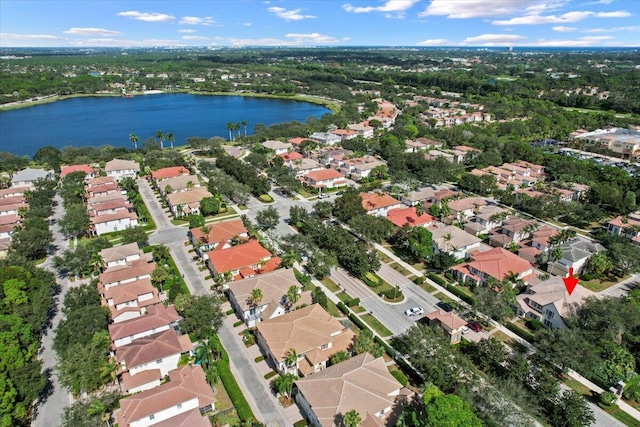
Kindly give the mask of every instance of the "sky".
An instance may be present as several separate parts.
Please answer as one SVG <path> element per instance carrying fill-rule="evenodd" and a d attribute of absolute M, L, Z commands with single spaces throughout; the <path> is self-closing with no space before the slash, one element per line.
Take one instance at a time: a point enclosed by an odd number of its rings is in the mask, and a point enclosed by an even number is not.
<path fill-rule="evenodd" d="M 207 46 L 216 47 L 272 46 L 557 46 L 565 47 L 640 46 L 640 0 L 297 0 L 184 0 L 180 1 L 164 0 L 148 1 L 100 0 L 0 0 L 0 47 L 99 47 Z"/>

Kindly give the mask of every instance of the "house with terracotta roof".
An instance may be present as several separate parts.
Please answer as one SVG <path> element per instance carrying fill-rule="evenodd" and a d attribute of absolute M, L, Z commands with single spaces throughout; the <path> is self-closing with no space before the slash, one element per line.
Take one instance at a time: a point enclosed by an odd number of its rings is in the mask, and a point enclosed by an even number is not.
<path fill-rule="evenodd" d="M 202 199 L 214 196 L 205 188 L 195 188 L 188 191 L 173 193 L 167 195 L 167 199 L 171 213 L 176 217 L 180 217 L 193 214 L 195 215 L 200 214 L 200 203 Z"/>
<path fill-rule="evenodd" d="M 296 137 L 295 138 L 291 138 L 286 141 L 291 144 L 295 149 L 299 149 L 300 145 L 305 141 L 306 141 L 310 140 L 308 138 Z"/>
<path fill-rule="evenodd" d="M 407 139 L 405 141 L 405 152 L 410 153 L 416 153 L 418 152 L 427 150 L 430 146 L 430 145 L 426 143 L 419 140 L 415 140 Z"/>
<path fill-rule="evenodd" d="M 329 360 L 334 354 L 340 351 L 347 351 L 352 346 L 355 334 L 327 312 L 318 304 L 314 304 L 258 323 L 256 331 L 257 341 L 263 351 L 274 364 L 279 372 L 283 374 L 291 372 L 299 376 L 306 376 L 326 368 Z M 298 356 L 296 363 L 290 365 L 286 363 L 287 353 L 294 348 Z"/>
<path fill-rule="evenodd" d="M 606 249 L 600 244 L 581 237 L 577 237 L 564 243 L 558 247 L 562 253 L 561 259 L 552 261 L 547 264 L 547 271 L 551 274 L 567 278 L 570 268 L 573 268 L 575 276 L 579 275 L 587 264 L 588 259 L 593 255 Z"/>
<path fill-rule="evenodd" d="M 401 197 L 401 201 L 408 206 L 414 206 L 422 203 L 429 200 L 434 196 L 436 192 L 435 188 L 431 187 L 424 187 L 416 190 L 408 191 L 407 194 Z"/>
<path fill-rule="evenodd" d="M 114 214 L 120 212 L 125 212 L 134 213 L 135 209 L 133 205 L 123 196 L 110 200 L 106 202 L 92 205 L 88 206 L 88 212 L 91 217 L 103 215 Z"/>
<path fill-rule="evenodd" d="M 22 209 L 26 209 L 30 206 L 25 202 L 7 204 L 0 201 L 0 216 L 14 216 L 19 215 Z"/>
<path fill-rule="evenodd" d="M 435 220 L 435 218 L 429 214 L 422 212 L 419 216 L 415 207 L 405 207 L 403 208 L 395 208 L 388 211 L 387 219 L 395 225 L 400 228 L 406 225 L 412 227 L 417 226 L 426 227 L 431 225 Z"/>
<path fill-rule="evenodd" d="M 107 176 L 112 177 L 119 181 L 124 178 L 129 177 L 135 179 L 137 175 L 140 171 L 140 166 L 138 162 L 127 160 L 117 159 L 113 159 L 105 164 L 105 171 Z"/>
<path fill-rule="evenodd" d="M 310 172 L 303 176 L 302 178 L 306 184 L 316 189 L 320 189 L 324 188 L 329 189 L 346 186 L 347 184 L 345 176 L 341 173 L 334 169 L 323 169 L 311 172 Z"/>
<path fill-rule="evenodd" d="M 535 285 L 529 285 L 526 291 L 516 297 L 518 305 L 517 310 L 517 316 L 529 319 L 535 319 L 541 321 L 546 327 L 554 329 L 566 327 L 564 320 L 569 316 L 576 313 L 588 297 L 589 298 L 598 296 L 578 283 L 570 296 L 561 277 L 554 276 L 549 279 Z"/>
<path fill-rule="evenodd" d="M 287 152 L 279 154 L 276 156 L 282 158 L 285 164 L 291 162 L 305 158 L 301 153 L 294 151 L 290 151 L 292 152 Z"/>
<path fill-rule="evenodd" d="M 353 139 L 358 137 L 359 135 L 358 131 L 351 129 L 336 129 L 330 132 L 331 133 L 341 138 L 342 141 L 349 140 Z"/>
<path fill-rule="evenodd" d="M 503 248 L 499 247 L 483 252 L 476 251 L 469 253 L 471 259 L 468 262 L 452 267 L 451 270 L 456 277 L 462 282 L 469 282 L 476 285 L 486 285 L 487 279 L 492 278 L 500 282 L 510 275 L 515 274 L 517 278 L 526 282 L 535 276 L 534 269 L 531 263 L 507 250 Z"/>
<path fill-rule="evenodd" d="M 230 303 L 232 307 L 248 327 L 253 327 L 260 322 L 286 314 L 289 303 L 287 296 L 288 290 L 293 286 L 299 289 L 300 300 L 296 303 L 299 305 L 312 303 L 310 291 L 302 292 L 300 284 L 293 273 L 293 269 L 278 269 L 278 270 L 230 283 L 228 293 Z M 251 292 L 255 289 L 259 289 L 262 294 L 262 300 L 254 306 L 251 301 Z"/>
<path fill-rule="evenodd" d="M 447 312 L 439 309 L 426 315 L 430 327 L 438 327 L 442 329 L 449 338 L 450 344 L 458 344 L 461 340 L 463 327 L 466 326 L 467 322 L 452 311 Z"/>
<path fill-rule="evenodd" d="M 99 176 L 92 178 L 85 181 L 85 188 L 92 188 L 92 187 L 104 185 L 104 184 L 117 183 L 117 182 L 114 177 L 108 176 Z"/>
<path fill-rule="evenodd" d="M 152 284 L 150 279 L 147 278 L 106 289 L 99 288 L 102 298 L 102 304 L 109 308 L 114 323 L 118 323 L 129 319 L 138 317 L 146 313 L 146 307 L 156 304 L 160 302 L 158 291 Z"/>
<path fill-rule="evenodd" d="M 344 159 L 354 153 L 350 150 L 347 150 L 343 148 L 337 147 L 319 147 L 321 148 L 311 151 L 307 156 L 321 164 L 326 166 L 330 166 L 335 169 L 339 169 L 343 164 Z"/>
<path fill-rule="evenodd" d="M 168 374 L 168 372 L 177 368 L 180 357 L 183 354 L 191 352 L 193 345 L 188 335 L 178 335 L 175 329 L 167 329 L 167 330 L 134 340 L 129 344 L 117 348 L 115 354 L 119 375 L 127 371 L 130 377 L 134 377 L 143 371 L 158 370 L 161 378 Z"/>
<path fill-rule="evenodd" d="M 640 211 L 636 211 L 626 216 L 619 216 L 609 221 L 606 228 L 608 233 L 614 236 L 622 235 L 630 239 L 634 244 L 640 244 Z"/>
<path fill-rule="evenodd" d="M 398 200 L 387 194 L 383 193 L 370 192 L 368 193 L 360 193 L 362 200 L 362 205 L 367 214 L 383 217 L 387 216 L 390 210 L 394 209 L 405 208 L 404 204 Z"/>
<path fill-rule="evenodd" d="M 210 251 L 228 249 L 234 246 L 235 243 L 240 243 L 249 239 L 249 234 L 241 219 L 237 218 L 207 225 L 189 230 L 188 234 L 197 253 L 206 261 L 206 253 Z"/>
<path fill-rule="evenodd" d="M 275 270 L 280 265 L 280 259 L 275 257 L 256 240 L 250 240 L 245 243 L 223 250 L 215 251 L 210 251 L 206 253 L 207 260 L 206 263 L 212 276 L 230 274 L 234 281 Z"/>
<path fill-rule="evenodd" d="M 5 198 L 19 196 L 23 196 L 25 192 L 30 190 L 30 188 L 28 187 L 8 187 L 10 188 L 0 189 L 0 200 L 4 199 Z"/>
<path fill-rule="evenodd" d="M 157 182 L 164 179 L 177 177 L 183 175 L 188 175 L 190 172 L 186 167 L 182 166 L 173 166 L 159 169 L 151 172 L 151 177 L 154 182 Z"/>
<path fill-rule="evenodd" d="M 162 179 L 157 182 L 157 186 L 160 193 L 164 195 L 168 193 L 172 193 L 188 191 L 192 189 L 200 187 L 200 183 L 197 176 L 188 174 L 169 178 Z"/>
<path fill-rule="evenodd" d="M 496 247 L 507 247 L 513 242 L 517 243 L 531 235 L 532 231 L 539 227 L 538 221 L 528 220 L 518 217 L 512 217 L 502 222 L 501 227 L 490 231 L 489 242 L 490 245 Z"/>
<path fill-rule="evenodd" d="M 434 253 L 444 252 L 452 254 L 457 259 L 466 259 L 471 251 L 476 250 L 480 247 L 482 240 L 474 235 L 468 233 L 455 226 L 438 223 L 439 225 L 427 228 L 432 234 Z"/>
<path fill-rule="evenodd" d="M 363 353 L 309 376 L 296 381 L 294 389 L 295 401 L 311 427 L 341 427 L 344 415 L 354 409 L 363 420 L 360 426 L 394 426 L 403 408 L 411 399 L 414 393 L 403 387 L 390 373 L 383 358 L 376 358 L 368 353 Z"/>
<path fill-rule="evenodd" d="M 286 153 L 294 148 L 291 143 L 274 140 L 268 140 L 261 143 L 264 148 L 271 150 L 277 155 Z"/>
<path fill-rule="evenodd" d="M 500 227 L 505 220 L 509 218 L 509 210 L 493 205 L 484 206 L 481 211 L 471 218 L 464 226 L 465 231 L 476 236 L 487 233 L 492 229 Z"/>
<path fill-rule="evenodd" d="M 120 399 L 120 410 L 117 414 L 117 422 L 120 427 L 146 427 L 150 426 L 167 427 L 211 427 L 208 417 L 203 415 L 215 409 L 216 395 L 206 380 L 206 376 L 201 366 L 188 365 L 169 372 L 169 381 L 154 388 Z"/>
<path fill-rule="evenodd" d="M 112 348 L 118 348 L 130 344 L 135 340 L 172 329 L 177 329 L 181 317 L 177 312 L 173 305 L 165 306 L 162 304 L 147 306 L 146 313 L 139 317 L 118 323 L 113 323 L 108 326 L 109 333 L 112 341 Z"/>
<path fill-rule="evenodd" d="M 88 164 L 82 164 L 78 165 L 61 166 L 60 177 L 61 179 L 74 172 L 85 172 L 85 180 L 92 179 L 96 176 L 96 170 Z"/>
<path fill-rule="evenodd" d="M 98 185 L 87 186 L 85 190 L 88 198 L 109 194 L 122 194 L 122 191 L 118 187 L 117 182 L 109 182 Z"/>

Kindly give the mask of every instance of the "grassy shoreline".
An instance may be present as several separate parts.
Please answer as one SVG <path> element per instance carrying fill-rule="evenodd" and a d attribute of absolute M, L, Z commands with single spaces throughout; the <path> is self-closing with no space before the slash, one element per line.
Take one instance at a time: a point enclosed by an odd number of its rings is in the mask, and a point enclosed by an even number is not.
<path fill-rule="evenodd" d="M 340 105 L 338 101 L 318 97 L 311 95 L 298 94 L 289 96 L 285 95 L 276 95 L 247 92 L 209 92 L 187 91 L 163 91 L 162 94 L 185 93 L 196 95 L 215 96 L 238 96 L 260 98 L 283 99 L 312 103 L 310 104 L 322 105 L 330 109 L 333 113 L 337 113 L 340 109 Z M 46 104 L 72 98 L 95 97 L 121 97 L 122 95 L 118 93 L 102 93 L 98 94 L 84 94 L 62 95 L 55 95 L 44 99 L 40 99 L 11 105 L 0 105 L 0 112 L 8 111 Z M 148 94 L 134 94 L 134 96 L 143 96 Z"/>

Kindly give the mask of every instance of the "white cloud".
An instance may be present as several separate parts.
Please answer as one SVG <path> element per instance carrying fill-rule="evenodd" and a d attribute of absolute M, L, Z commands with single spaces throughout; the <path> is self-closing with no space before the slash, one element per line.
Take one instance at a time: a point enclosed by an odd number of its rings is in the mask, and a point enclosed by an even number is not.
<path fill-rule="evenodd" d="M 252 23 L 250 22 L 246 22 L 241 25 L 248 27 L 252 26 Z"/>
<path fill-rule="evenodd" d="M 405 11 L 409 9 L 420 0 L 387 0 L 382 6 L 368 6 L 364 7 L 360 6 L 354 6 L 350 4 L 344 4 L 342 7 L 345 11 L 353 13 L 383 12 L 387 18 L 398 18 L 402 19 L 405 15 Z"/>
<path fill-rule="evenodd" d="M 430 39 L 415 43 L 420 46 L 439 46 L 448 45 L 453 44 L 452 43 L 445 39 Z"/>
<path fill-rule="evenodd" d="M 521 35 L 509 34 L 484 34 L 479 36 L 469 37 L 463 40 L 462 44 L 469 45 L 482 45 L 486 46 L 505 45 L 510 45 L 521 41 L 527 38 Z"/>
<path fill-rule="evenodd" d="M 269 7 L 267 10 L 272 13 L 279 17 L 288 21 L 296 21 L 306 19 L 312 19 L 316 16 L 308 15 L 301 15 L 301 9 L 296 9 L 288 10 L 284 8 L 280 7 Z"/>
<path fill-rule="evenodd" d="M 548 15 L 544 16 L 537 14 L 533 14 L 515 17 L 508 20 L 496 20 L 491 23 L 495 25 L 531 25 L 544 24 L 567 23 L 574 23 L 590 17 L 603 18 L 621 18 L 631 16 L 630 12 L 624 11 L 603 12 L 581 11 L 573 11 L 558 15 Z"/>
<path fill-rule="evenodd" d="M 202 25 L 209 26 L 216 22 L 214 20 L 212 17 L 205 17 L 187 16 L 183 16 L 179 22 L 179 24 L 184 25 Z"/>
<path fill-rule="evenodd" d="M 209 40 L 209 38 L 208 37 L 200 36 L 196 36 L 186 35 L 181 38 L 184 40 Z"/>
<path fill-rule="evenodd" d="M 595 45 L 600 45 L 604 41 L 614 39 L 610 36 L 601 36 L 599 37 L 583 37 L 574 40 L 554 39 L 549 40 L 545 39 L 540 39 L 534 42 L 527 44 L 529 46 L 554 47 L 587 47 Z"/>
<path fill-rule="evenodd" d="M 291 45 L 294 43 L 291 41 L 284 40 L 272 38 L 252 39 L 247 39 L 229 38 L 229 45 L 234 47 L 249 46 L 282 46 Z"/>
<path fill-rule="evenodd" d="M 556 26 L 552 28 L 554 30 L 552 31 L 561 32 L 572 32 L 577 30 L 577 28 L 573 27 L 560 26 Z"/>
<path fill-rule="evenodd" d="M 166 22 L 171 21 L 175 19 L 175 17 L 171 15 L 159 13 L 151 13 L 135 11 L 126 11 L 124 12 L 119 12 L 117 16 L 122 16 L 131 18 L 137 20 L 148 22 Z"/>
<path fill-rule="evenodd" d="M 191 33 L 195 33 L 196 31 L 197 30 L 189 29 L 179 29 L 178 32 L 183 33 L 187 33 L 187 34 Z"/>
<path fill-rule="evenodd" d="M 432 0 L 427 7 L 419 16 L 445 16 L 451 19 L 461 19 L 481 17 L 494 17 L 510 15 L 518 13 L 523 13 L 527 10 L 539 13 L 543 11 L 555 8 L 558 4 L 563 2 L 563 0 L 468 0 L 462 1 L 440 0 Z"/>
<path fill-rule="evenodd" d="M 0 39 L 11 39 L 34 40 L 61 40 L 62 38 L 58 36 L 53 35 L 39 34 L 26 34 L 4 33 L 0 33 Z"/>
<path fill-rule="evenodd" d="M 302 34 L 291 33 L 284 36 L 288 38 L 294 39 L 296 43 L 305 44 L 318 44 L 339 43 L 339 40 L 331 36 L 316 33 Z"/>
<path fill-rule="evenodd" d="M 635 32 L 640 31 L 640 26 L 622 26 L 624 27 L 602 28 L 597 28 L 589 29 L 582 31 L 585 33 L 596 33 L 615 32 L 626 31 Z"/>
<path fill-rule="evenodd" d="M 68 30 L 62 32 L 65 34 L 77 35 L 88 36 L 110 36 L 122 34 L 118 31 L 114 31 L 100 28 L 77 28 L 75 27 Z"/>

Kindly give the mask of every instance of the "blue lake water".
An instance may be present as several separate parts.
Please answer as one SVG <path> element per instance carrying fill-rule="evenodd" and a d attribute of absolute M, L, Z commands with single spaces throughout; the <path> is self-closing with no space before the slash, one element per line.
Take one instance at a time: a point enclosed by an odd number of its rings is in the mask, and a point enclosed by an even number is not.
<path fill-rule="evenodd" d="M 295 120 L 303 122 L 310 116 L 321 116 L 331 111 L 327 108 L 310 103 L 287 100 L 233 96 L 213 96 L 182 94 L 157 94 L 136 96 L 130 99 L 115 97 L 96 97 L 76 98 L 15 110 L 0 112 L 0 151 L 7 151 L 20 155 L 32 155 L 42 146 L 53 146 L 59 148 L 67 146 L 100 146 L 105 145 L 133 147 L 128 136 L 133 133 L 139 137 L 138 146 L 159 129 L 166 133 L 173 132 L 176 140 L 175 145 L 183 145 L 186 138 L 194 136 L 207 137 L 220 136 L 228 139 L 227 123 L 248 122 L 247 131 L 250 135 L 255 124 L 269 125 Z M 245 134 L 243 126 L 240 133 Z"/>

